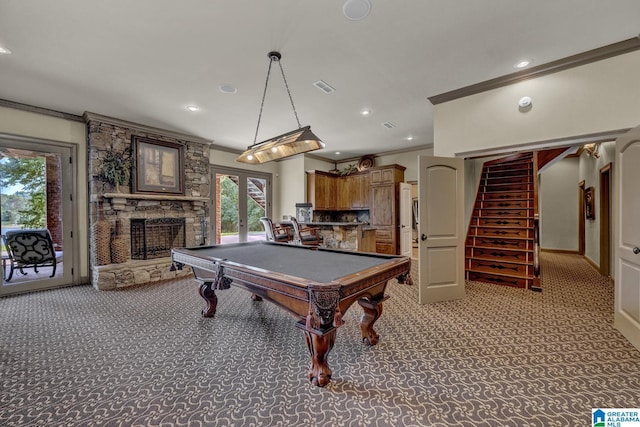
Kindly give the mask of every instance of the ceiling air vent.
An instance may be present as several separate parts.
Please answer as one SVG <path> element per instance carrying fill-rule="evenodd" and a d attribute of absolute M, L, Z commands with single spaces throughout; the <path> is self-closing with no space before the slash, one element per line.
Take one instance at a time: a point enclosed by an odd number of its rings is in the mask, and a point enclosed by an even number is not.
<path fill-rule="evenodd" d="M 336 89 L 331 86 L 325 82 L 321 80 L 319 80 L 315 82 L 314 81 L 313 85 L 325 93 L 330 93 L 335 92 Z"/>
<path fill-rule="evenodd" d="M 382 125 L 383 126 L 388 129 L 391 129 L 396 127 L 396 125 L 390 122 L 383 122 Z"/>

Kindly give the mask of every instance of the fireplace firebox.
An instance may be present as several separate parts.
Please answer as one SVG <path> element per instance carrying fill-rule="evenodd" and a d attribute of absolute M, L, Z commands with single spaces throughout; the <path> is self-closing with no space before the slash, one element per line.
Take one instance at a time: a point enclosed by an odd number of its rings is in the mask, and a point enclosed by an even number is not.
<path fill-rule="evenodd" d="M 131 219 L 131 258 L 137 260 L 144 260 L 171 256 L 171 249 L 177 247 L 185 247 L 185 218 L 158 218 L 156 219 Z"/>

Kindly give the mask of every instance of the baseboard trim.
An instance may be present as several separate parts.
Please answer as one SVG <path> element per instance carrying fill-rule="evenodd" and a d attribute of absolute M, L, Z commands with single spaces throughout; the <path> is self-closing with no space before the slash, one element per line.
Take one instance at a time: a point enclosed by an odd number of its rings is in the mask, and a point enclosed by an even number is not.
<path fill-rule="evenodd" d="M 600 272 L 600 268 L 598 264 L 597 264 L 592 260 L 589 257 L 585 256 L 584 257 L 584 258 L 587 262 L 589 264 L 599 273 L 597 274 L 601 274 Z"/>
<path fill-rule="evenodd" d="M 579 255 L 579 252 L 576 250 L 555 249 L 552 249 L 542 248 L 541 251 L 544 252 L 554 253 L 571 254 Z"/>

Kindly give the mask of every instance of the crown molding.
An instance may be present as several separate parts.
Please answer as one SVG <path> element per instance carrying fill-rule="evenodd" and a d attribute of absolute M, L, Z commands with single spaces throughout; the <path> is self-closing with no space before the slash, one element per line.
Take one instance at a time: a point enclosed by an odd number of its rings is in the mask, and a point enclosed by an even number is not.
<path fill-rule="evenodd" d="M 431 143 L 423 145 L 388 151 L 369 154 L 377 157 L 400 154 L 422 150 L 428 149 L 432 149 L 435 145 Z M 352 161 L 357 161 L 361 159 L 363 155 L 346 158 L 338 159 L 333 159 L 316 154 L 305 154 L 305 157 L 307 157 L 331 163 L 344 163 Z"/>
<path fill-rule="evenodd" d="M 635 51 L 640 49 L 640 36 L 639 36 L 561 59 L 524 70 L 499 77 L 482 82 L 457 89 L 427 98 L 434 105 L 458 99 L 483 92 L 551 74 L 606 59 L 616 56 Z"/>
<path fill-rule="evenodd" d="M 526 151 L 534 151 L 562 147 L 567 147 L 581 145 L 591 143 L 605 142 L 614 140 L 628 132 L 631 128 L 618 129 L 588 134 L 557 138 L 546 140 L 528 142 L 528 143 L 510 145 L 487 149 L 470 151 L 455 153 L 455 157 L 467 159 L 499 155 L 511 154 Z"/>
<path fill-rule="evenodd" d="M 90 112 L 84 112 L 83 117 L 86 122 L 95 121 L 106 123 L 130 129 L 134 129 L 142 132 L 156 134 L 190 142 L 210 145 L 214 141 L 192 135 L 141 124 L 132 122 L 125 120 L 102 115 Z"/>
<path fill-rule="evenodd" d="M 82 116 L 72 114 L 50 109 L 39 107 L 34 106 L 4 99 L 0 99 L 0 106 L 35 113 L 49 116 L 73 121 L 84 122 L 84 120 Z"/>

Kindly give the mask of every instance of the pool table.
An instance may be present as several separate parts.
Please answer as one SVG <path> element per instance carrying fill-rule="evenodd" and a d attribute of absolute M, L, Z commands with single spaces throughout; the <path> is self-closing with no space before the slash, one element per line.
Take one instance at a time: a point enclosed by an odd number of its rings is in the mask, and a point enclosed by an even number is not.
<path fill-rule="evenodd" d="M 173 248 L 172 253 L 173 268 L 181 269 L 186 265 L 191 267 L 197 281 L 201 283 L 199 291 L 207 306 L 201 311 L 204 317 L 215 316 L 218 299 L 215 291 L 227 289 L 232 284 L 250 291 L 254 300 L 268 300 L 295 316 L 299 320 L 296 326 L 303 330 L 307 346 L 311 356 L 309 378 L 314 385 L 323 387 L 330 382 L 332 372 L 326 359 L 334 346 L 337 328 L 343 324 L 342 316 L 356 300 L 364 311 L 360 324 L 363 341 L 369 345 L 375 345 L 380 337 L 372 327 L 382 312 L 382 302 L 388 298 L 384 292 L 389 279 L 397 278 L 400 283 L 411 284 L 409 257 L 337 250 L 263 241 L 250 242 L 190 248 Z"/>

